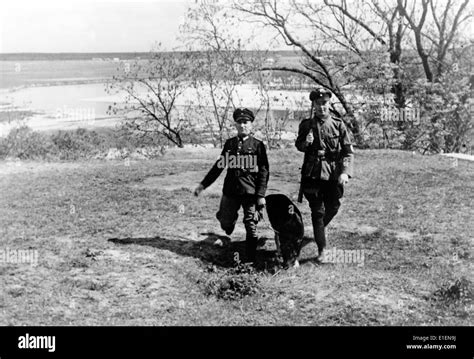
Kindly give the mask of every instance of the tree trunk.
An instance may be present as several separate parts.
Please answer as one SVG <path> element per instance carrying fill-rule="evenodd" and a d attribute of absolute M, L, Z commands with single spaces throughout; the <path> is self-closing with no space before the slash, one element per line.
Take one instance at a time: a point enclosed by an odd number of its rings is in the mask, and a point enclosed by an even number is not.
<path fill-rule="evenodd" d="M 405 90 L 402 83 L 401 75 L 399 70 L 396 66 L 393 70 L 393 78 L 397 81 L 393 85 L 391 90 L 394 95 L 394 100 L 399 108 L 404 108 L 406 104 Z M 397 38 L 395 42 L 395 48 L 390 53 L 390 62 L 398 66 L 400 61 L 401 53 L 401 38 Z"/>
<path fill-rule="evenodd" d="M 421 33 L 419 32 L 415 32 L 415 39 L 416 43 L 417 51 L 422 62 L 422 64 L 425 74 L 426 78 L 429 82 L 433 82 L 433 75 L 429 64 L 428 55 L 424 52 L 421 40 Z"/>

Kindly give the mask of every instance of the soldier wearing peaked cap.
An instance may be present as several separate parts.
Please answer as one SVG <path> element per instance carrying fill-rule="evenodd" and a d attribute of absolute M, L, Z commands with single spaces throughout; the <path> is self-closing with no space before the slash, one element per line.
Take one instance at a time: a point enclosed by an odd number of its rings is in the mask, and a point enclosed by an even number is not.
<path fill-rule="evenodd" d="M 215 181 L 222 172 L 224 168 L 228 168 L 224 183 L 220 206 L 216 216 L 220 223 L 222 229 L 229 235 L 233 232 L 238 216 L 239 208 L 243 208 L 243 220 L 246 231 L 246 253 L 248 262 L 254 262 L 256 258 L 257 240 L 256 226 L 261 216 L 259 211 L 265 206 L 265 195 L 269 178 L 269 164 L 264 143 L 252 136 L 252 124 L 254 120 L 254 115 L 251 110 L 244 108 L 238 108 L 233 112 L 233 117 L 238 134 L 225 142 L 221 155 L 209 172 L 193 192 L 196 196 Z"/>
<path fill-rule="evenodd" d="M 325 89 L 316 89 L 309 94 L 312 105 L 311 116 L 300 123 L 297 138 L 295 144 L 298 150 L 305 153 L 303 162 L 300 193 L 298 201 L 302 201 L 302 194 L 308 200 L 311 211 L 311 215 L 315 240 L 318 247 L 319 254 L 318 258 L 323 261 L 323 254 L 326 243 L 325 228 L 337 213 L 339 209 L 345 186 L 353 174 L 353 148 L 351 139 L 347 129 L 341 118 L 331 115 L 330 104 L 331 92 Z"/>

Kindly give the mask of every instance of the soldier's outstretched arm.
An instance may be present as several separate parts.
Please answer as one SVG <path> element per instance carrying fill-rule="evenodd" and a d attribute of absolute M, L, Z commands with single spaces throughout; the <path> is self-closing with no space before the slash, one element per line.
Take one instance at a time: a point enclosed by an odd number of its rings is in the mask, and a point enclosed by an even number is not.
<path fill-rule="evenodd" d="M 228 149 L 229 144 L 228 146 L 229 141 L 226 141 L 220 155 L 219 159 L 215 162 L 213 166 L 201 182 L 198 187 L 198 189 L 200 185 L 202 187 L 200 191 L 199 192 L 207 188 L 208 187 L 217 179 L 224 169 L 226 165 L 225 161 L 223 160 Z M 197 195 L 199 194 L 198 192 Z"/>

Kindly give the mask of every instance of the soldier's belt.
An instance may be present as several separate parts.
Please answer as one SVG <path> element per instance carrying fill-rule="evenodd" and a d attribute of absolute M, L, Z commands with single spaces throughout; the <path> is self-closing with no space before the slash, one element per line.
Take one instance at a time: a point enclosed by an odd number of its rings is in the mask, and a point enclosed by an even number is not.
<path fill-rule="evenodd" d="M 340 154 L 340 152 L 331 152 L 323 150 L 318 150 L 309 154 L 308 159 L 309 161 L 313 160 L 313 161 L 317 159 L 320 160 L 327 160 L 332 161 L 339 160 Z"/>
<path fill-rule="evenodd" d="M 235 177 L 247 177 L 249 175 L 256 174 L 256 172 L 252 172 L 251 170 L 245 169 L 232 169 L 233 173 Z"/>

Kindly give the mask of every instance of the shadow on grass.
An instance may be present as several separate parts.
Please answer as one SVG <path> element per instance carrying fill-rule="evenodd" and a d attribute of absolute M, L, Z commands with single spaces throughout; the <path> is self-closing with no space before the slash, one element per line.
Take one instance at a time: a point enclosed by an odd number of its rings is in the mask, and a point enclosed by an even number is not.
<path fill-rule="evenodd" d="M 171 251 L 179 255 L 197 258 L 205 264 L 210 264 L 225 268 L 231 268 L 236 266 L 238 261 L 245 261 L 247 257 L 245 251 L 245 241 L 232 242 L 229 237 L 220 235 L 210 232 L 200 234 L 208 236 L 201 241 L 168 239 L 160 236 L 150 237 L 124 238 L 111 238 L 107 241 L 117 244 L 126 245 L 132 244 L 148 246 L 163 250 Z M 255 265 L 256 269 L 261 271 L 273 269 L 278 261 L 276 251 L 274 250 L 263 250 L 259 249 L 257 252 L 257 260 Z M 268 240 L 268 238 L 263 238 L 263 240 Z"/>

